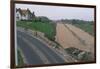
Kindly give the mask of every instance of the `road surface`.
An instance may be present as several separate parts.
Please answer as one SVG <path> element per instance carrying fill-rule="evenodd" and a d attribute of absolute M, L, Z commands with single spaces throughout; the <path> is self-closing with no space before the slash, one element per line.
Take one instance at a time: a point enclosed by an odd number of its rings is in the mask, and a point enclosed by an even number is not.
<path fill-rule="evenodd" d="M 34 65 L 49 64 L 60 64 L 58 63 L 62 64 L 60 63 L 65 63 L 64 59 L 63 59 L 56 53 L 43 43 L 35 38 L 27 34 L 27 31 L 26 33 L 24 32 L 18 31 L 17 29 L 17 45 L 21 50 L 23 54 L 25 61 L 27 65 Z"/>
<path fill-rule="evenodd" d="M 64 48 L 74 47 L 79 49 L 82 50 L 86 51 L 91 52 L 94 54 L 94 37 L 90 35 L 82 30 L 70 24 L 57 23 L 56 32 L 56 41 L 61 44 Z"/>

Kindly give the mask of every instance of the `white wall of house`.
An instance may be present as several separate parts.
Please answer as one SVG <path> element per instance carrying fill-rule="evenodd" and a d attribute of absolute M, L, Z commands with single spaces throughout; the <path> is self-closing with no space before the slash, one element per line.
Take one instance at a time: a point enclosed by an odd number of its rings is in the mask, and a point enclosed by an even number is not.
<path fill-rule="evenodd" d="M 23 20 L 29 20 L 28 15 L 27 13 L 26 15 L 22 15 L 21 18 Z"/>
<path fill-rule="evenodd" d="M 21 20 L 21 16 L 20 12 L 16 12 L 16 19 L 17 21 Z"/>
<path fill-rule="evenodd" d="M 19 11 L 17 11 L 16 14 L 16 21 L 25 20 L 31 20 L 32 19 L 32 15 L 28 14 L 28 13 L 24 15 L 21 15 Z"/>
<path fill-rule="evenodd" d="M 21 17 L 22 20 L 26 20 L 27 19 L 26 15 L 24 16 L 23 14 Z"/>

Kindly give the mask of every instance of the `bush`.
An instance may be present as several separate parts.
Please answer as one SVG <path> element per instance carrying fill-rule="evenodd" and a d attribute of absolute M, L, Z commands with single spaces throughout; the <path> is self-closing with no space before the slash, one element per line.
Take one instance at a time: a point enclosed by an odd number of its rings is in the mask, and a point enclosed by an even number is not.
<path fill-rule="evenodd" d="M 83 52 L 85 53 L 81 55 L 79 59 L 81 61 L 92 61 L 93 60 L 92 57 L 93 57 L 91 53 L 89 52 Z"/>
<path fill-rule="evenodd" d="M 67 48 L 65 49 L 68 54 L 74 58 L 82 62 L 91 61 L 93 61 L 93 54 L 89 52 L 83 51 L 73 47 L 69 47 L 71 48 Z"/>

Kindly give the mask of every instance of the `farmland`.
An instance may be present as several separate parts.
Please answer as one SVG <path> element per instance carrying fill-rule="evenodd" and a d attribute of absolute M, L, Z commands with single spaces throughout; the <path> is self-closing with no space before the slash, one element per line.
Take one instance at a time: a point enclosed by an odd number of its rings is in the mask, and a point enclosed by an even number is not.
<path fill-rule="evenodd" d="M 94 23 L 91 21 L 82 21 L 74 20 L 76 21 L 72 21 L 72 24 L 77 27 L 78 27 L 86 32 L 88 32 L 90 35 L 94 35 Z"/>
<path fill-rule="evenodd" d="M 79 28 L 93 36 L 94 36 L 94 21 L 88 21 L 76 19 L 69 19 L 71 20 L 66 19 L 61 21 L 66 24 L 67 23 L 68 25 L 68 23 L 73 25 Z"/>
<path fill-rule="evenodd" d="M 94 48 L 94 37 L 90 35 L 86 32 L 79 28 L 71 24 L 68 24 L 58 23 L 56 29 L 57 30 L 56 33 L 57 33 L 56 36 L 56 40 L 59 44 L 60 42 L 60 44 L 67 52 L 68 53 L 73 57 L 76 59 L 82 61 L 80 60 L 85 61 L 89 61 L 93 60 Z M 81 54 L 81 53 L 85 55 L 80 56 L 79 54 Z M 90 58 L 91 56 L 92 53 L 92 58 Z"/>

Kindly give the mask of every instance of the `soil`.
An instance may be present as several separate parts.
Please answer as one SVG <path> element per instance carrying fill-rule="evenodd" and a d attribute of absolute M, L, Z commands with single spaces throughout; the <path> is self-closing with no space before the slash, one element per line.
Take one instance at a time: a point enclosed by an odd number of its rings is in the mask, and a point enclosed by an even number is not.
<path fill-rule="evenodd" d="M 76 27 L 70 24 L 67 24 L 57 23 L 56 32 L 56 40 L 59 44 L 60 42 L 60 45 L 64 48 L 74 47 L 79 49 L 82 50 L 93 53 L 94 55 L 94 37 L 90 35 L 86 32 L 85 32 L 79 28 Z M 86 44 L 81 43 L 83 42 Z"/>

